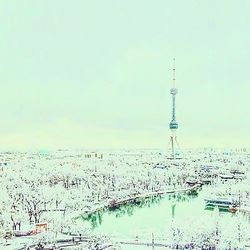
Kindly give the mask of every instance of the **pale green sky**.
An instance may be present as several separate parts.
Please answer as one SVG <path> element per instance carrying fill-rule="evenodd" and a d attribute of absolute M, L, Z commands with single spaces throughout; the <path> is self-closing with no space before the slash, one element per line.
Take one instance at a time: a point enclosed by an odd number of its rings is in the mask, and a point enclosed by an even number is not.
<path fill-rule="evenodd" d="M 0 0 L 0 73 L 1 97 L 0 148 L 42 148 L 65 147 L 126 147 L 163 148 L 168 146 L 170 133 L 168 127 L 171 116 L 171 97 L 169 93 L 172 71 L 172 57 L 176 58 L 177 85 L 179 92 L 177 98 L 177 120 L 179 124 L 178 136 L 181 147 L 218 146 L 250 146 L 249 74 L 250 56 L 250 0 L 220 0 L 214 1 L 174 0 L 108 0 L 104 1 L 64 0 Z"/>

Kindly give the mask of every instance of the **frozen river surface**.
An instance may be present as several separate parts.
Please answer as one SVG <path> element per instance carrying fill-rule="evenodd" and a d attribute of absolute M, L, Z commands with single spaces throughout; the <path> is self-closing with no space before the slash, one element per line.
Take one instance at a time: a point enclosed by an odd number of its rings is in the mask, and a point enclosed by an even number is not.
<path fill-rule="evenodd" d="M 116 209 L 104 211 L 93 215 L 84 224 L 92 227 L 95 232 L 99 232 L 111 236 L 115 239 L 127 241 L 152 242 L 152 237 L 157 242 L 175 242 L 175 239 L 185 242 L 189 242 L 203 233 L 214 232 L 217 226 L 224 237 L 237 237 L 237 230 L 239 221 L 246 223 L 242 227 L 247 226 L 249 229 L 249 223 L 246 222 L 247 218 L 227 212 L 219 212 L 218 210 L 210 211 L 204 209 L 205 205 L 204 198 L 211 197 L 211 193 L 214 191 L 212 187 L 203 187 L 198 196 L 190 196 L 177 194 L 175 197 L 168 195 L 161 198 L 156 197 L 145 200 L 141 203 L 124 205 Z M 136 247 L 136 249 L 149 249 L 142 247 Z M 124 249 L 131 249 L 127 245 Z"/>

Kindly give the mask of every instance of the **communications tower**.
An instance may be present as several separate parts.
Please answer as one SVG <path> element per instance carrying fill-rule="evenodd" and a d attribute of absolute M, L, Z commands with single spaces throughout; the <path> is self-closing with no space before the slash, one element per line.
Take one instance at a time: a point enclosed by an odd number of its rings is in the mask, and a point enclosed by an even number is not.
<path fill-rule="evenodd" d="M 176 150 L 178 145 L 176 132 L 178 128 L 178 124 L 176 120 L 176 105 L 175 107 L 176 99 L 176 95 L 178 92 L 177 88 L 175 86 L 175 79 L 176 81 L 175 74 L 175 59 L 173 59 L 173 86 L 170 90 L 170 94 L 172 95 L 172 117 L 171 121 L 169 125 L 170 131 L 171 129 L 171 134 L 170 138 L 172 153 L 171 157 L 172 159 L 176 159 Z"/>

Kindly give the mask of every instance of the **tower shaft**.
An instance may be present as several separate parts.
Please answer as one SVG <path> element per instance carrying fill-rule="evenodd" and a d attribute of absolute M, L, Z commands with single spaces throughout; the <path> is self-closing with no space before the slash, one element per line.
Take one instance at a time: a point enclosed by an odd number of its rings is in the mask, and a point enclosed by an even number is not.
<path fill-rule="evenodd" d="M 175 111 L 176 113 L 175 100 L 175 96 L 173 93 L 172 98 L 172 121 L 175 121 L 176 120 L 176 116 Z"/>
<path fill-rule="evenodd" d="M 176 132 L 178 128 L 178 124 L 176 120 L 176 95 L 178 92 L 177 88 L 175 88 L 175 60 L 174 58 L 173 76 L 173 86 L 170 90 L 170 94 L 172 95 L 172 117 L 171 121 L 169 125 L 169 127 L 171 131 L 171 136 L 170 136 L 172 152 L 172 158 L 175 159 L 176 157 L 176 151 L 177 139 Z"/>
<path fill-rule="evenodd" d="M 171 142 L 172 156 L 174 160 L 175 158 L 175 150 L 174 141 L 174 137 L 172 134 L 171 138 Z"/>

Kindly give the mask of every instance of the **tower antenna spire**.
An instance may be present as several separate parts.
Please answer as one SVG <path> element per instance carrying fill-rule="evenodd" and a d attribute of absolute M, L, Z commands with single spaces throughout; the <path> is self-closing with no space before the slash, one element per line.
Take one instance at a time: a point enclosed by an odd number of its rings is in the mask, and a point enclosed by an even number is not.
<path fill-rule="evenodd" d="M 175 89 L 175 82 L 176 78 L 175 73 L 175 58 L 173 58 L 173 86 Z"/>

